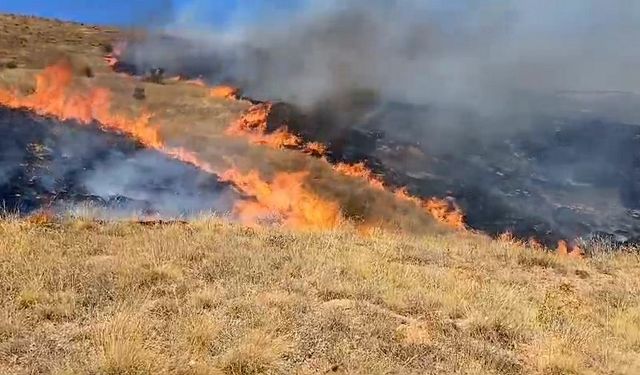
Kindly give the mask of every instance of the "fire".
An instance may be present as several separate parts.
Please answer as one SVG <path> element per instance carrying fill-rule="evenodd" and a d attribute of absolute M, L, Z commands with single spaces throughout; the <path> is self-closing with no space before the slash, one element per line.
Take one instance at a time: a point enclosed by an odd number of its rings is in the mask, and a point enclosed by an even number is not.
<path fill-rule="evenodd" d="M 254 171 L 244 174 L 235 169 L 230 169 L 220 175 L 223 180 L 231 182 L 243 192 L 254 197 L 256 200 L 246 200 L 237 202 L 234 208 L 234 213 L 244 224 L 252 224 L 271 221 L 284 224 L 288 227 L 296 229 L 321 230 L 334 229 L 339 223 L 341 218 L 339 204 L 326 200 L 307 190 L 304 185 L 305 180 L 308 176 L 308 172 L 287 173 L 283 172 L 276 174 L 271 183 L 264 181 L 258 172 Z"/>
<path fill-rule="evenodd" d="M 80 93 L 72 90 L 73 76 L 70 64 L 65 60 L 43 70 L 36 78 L 36 85 L 34 93 L 26 96 L 22 96 L 9 90 L 0 90 L 0 105 L 16 109 L 27 109 L 44 116 L 51 116 L 61 120 L 74 120 L 82 124 L 89 124 L 95 121 L 104 131 L 120 132 L 132 137 L 146 147 L 162 152 L 175 159 L 191 164 L 209 172 L 213 172 L 213 168 L 205 162 L 200 161 L 194 153 L 180 148 L 166 147 L 157 128 L 151 124 L 152 115 L 146 111 L 136 117 L 132 117 L 112 111 L 111 106 L 112 93 L 107 89 L 98 87 L 92 89 L 87 93 Z"/>
<path fill-rule="evenodd" d="M 12 108 L 22 108 L 31 110 L 38 114 L 55 117 L 61 120 L 74 120 L 85 125 L 97 121 L 102 128 L 109 131 L 122 132 L 134 138 L 147 147 L 162 152 L 171 157 L 196 166 L 207 172 L 215 173 L 214 168 L 209 164 L 200 160 L 195 153 L 181 148 L 166 147 L 156 127 L 150 124 L 151 114 L 145 113 L 136 118 L 131 118 L 119 113 L 111 112 L 111 92 L 104 88 L 94 88 L 86 94 L 78 93 L 72 90 L 73 77 L 71 67 L 68 63 L 62 62 L 46 69 L 36 77 L 36 88 L 32 95 L 22 96 L 8 90 L 0 90 L 0 105 Z M 232 169 L 222 174 L 222 179 L 231 183 L 242 193 L 252 198 L 248 200 L 236 202 L 235 211 L 241 221 L 248 224 L 255 224 L 273 217 L 282 224 L 295 229 L 330 229 L 337 226 L 341 217 L 339 205 L 321 198 L 306 189 L 304 183 L 307 176 L 306 172 L 277 174 L 271 183 L 265 182 L 256 171 L 243 175 Z"/>
<path fill-rule="evenodd" d="M 424 200 L 414 196 L 410 195 L 406 188 L 399 188 L 394 193 L 397 198 L 404 201 L 412 202 L 422 208 L 437 220 L 453 228 L 462 230 L 466 228 L 465 219 L 464 215 L 458 206 L 452 201 L 435 198 L 431 198 Z"/>
<path fill-rule="evenodd" d="M 546 251 L 550 249 L 546 247 L 535 238 L 529 238 L 527 241 L 519 240 L 510 232 L 506 232 L 496 237 L 498 241 L 510 244 L 525 246 L 530 249 L 537 251 Z M 568 242 L 564 240 L 557 241 L 558 242 L 555 254 L 561 257 L 567 257 L 575 259 L 581 259 L 585 257 L 585 252 L 577 245 L 572 245 Z"/>
<path fill-rule="evenodd" d="M 244 137 L 254 144 L 265 145 L 276 149 L 287 148 L 295 148 L 314 156 L 322 157 L 326 156 L 327 146 L 317 142 L 304 143 L 302 138 L 287 131 L 287 125 L 283 125 L 274 132 L 268 133 L 268 122 L 272 107 L 272 103 L 262 103 L 253 106 L 240 118 L 231 124 L 224 133 L 230 136 Z M 404 189 L 399 189 L 394 193 L 398 199 L 412 202 L 420 207 L 437 220 L 451 227 L 458 229 L 466 228 L 464 216 L 461 210 L 452 201 L 433 198 L 425 200 L 412 196 Z M 339 163 L 333 166 L 334 170 L 343 175 L 364 180 L 373 188 L 377 190 L 386 190 L 384 183 L 362 162 L 351 165 L 343 163 Z"/>
<path fill-rule="evenodd" d="M 211 97 L 219 99 L 238 99 L 239 95 L 239 89 L 231 86 L 223 85 L 219 85 L 221 86 L 216 86 L 210 89 L 209 94 Z"/>
<path fill-rule="evenodd" d="M 328 150 L 327 146 L 319 142 L 310 142 L 305 145 L 304 152 L 312 156 L 318 157 L 322 157 L 326 156 Z"/>
<path fill-rule="evenodd" d="M 247 110 L 241 117 L 230 125 L 225 132 L 226 135 L 237 137 L 243 137 L 249 140 L 250 143 L 255 144 L 262 145 L 276 149 L 297 149 L 302 151 L 307 154 L 318 157 L 324 157 L 327 153 L 327 146 L 318 142 L 312 142 L 306 143 L 301 137 L 290 132 L 285 123 L 273 132 L 269 132 L 268 123 L 272 108 L 272 104 L 267 102 L 254 105 Z M 235 88 L 223 86 L 212 89 L 212 96 L 218 97 L 237 98 L 239 91 Z M 235 90 L 232 97 L 230 90 Z M 213 95 L 213 91 L 217 91 L 217 95 Z"/>
<path fill-rule="evenodd" d="M 74 120 L 82 124 L 98 123 L 104 130 L 124 133 L 134 138 L 146 147 L 160 151 L 174 158 L 196 166 L 210 173 L 216 173 L 212 166 L 200 160 L 195 153 L 183 149 L 166 147 L 157 128 L 151 124 L 151 113 L 143 113 L 133 118 L 121 113 L 113 112 L 111 108 L 112 93 L 106 88 L 91 88 L 88 93 L 81 93 L 72 89 L 73 79 L 72 69 L 68 62 L 62 62 L 45 69 L 36 78 L 36 86 L 33 94 L 22 96 L 9 90 L 0 90 L 0 106 L 29 109 L 40 115 L 52 116 L 62 120 Z M 278 173 L 271 183 L 265 182 L 256 171 L 243 174 L 231 169 L 222 175 L 224 180 L 233 183 L 238 190 L 255 199 L 237 202 L 235 211 L 242 222 L 257 223 L 271 218 L 289 227 L 307 229 L 328 229 L 336 227 L 340 220 L 340 206 L 335 202 L 328 201 L 307 190 L 304 185 L 308 172 Z M 245 116 L 236 122 L 227 130 L 227 134 L 248 136 L 254 143 L 264 144 L 277 148 L 297 147 L 302 149 L 303 143 L 301 138 L 288 132 L 284 126 L 272 133 L 267 133 L 267 122 L 272 104 L 260 104 L 252 107 Z M 414 201 L 438 219 L 455 227 L 464 227 L 463 216 L 450 202 L 431 199 L 424 202 L 405 193 L 399 193 L 404 199 Z M 355 165 L 339 164 L 334 168 L 345 175 L 364 179 L 377 189 L 384 189 L 383 183 L 361 162 Z M 307 148 L 323 155 L 327 148 L 310 142 Z"/>
<path fill-rule="evenodd" d="M 0 105 L 12 108 L 22 108 L 29 109 L 40 115 L 52 116 L 62 120 L 75 120 L 83 124 L 87 124 L 93 121 L 98 121 L 105 130 L 121 132 L 134 137 L 144 145 L 150 148 L 159 149 L 163 146 L 158 130 L 150 124 L 151 114 L 143 113 L 136 118 L 130 118 L 121 114 L 115 114 L 111 112 L 111 92 L 104 88 L 94 88 L 87 94 L 75 93 L 70 90 L 73 79 L 73 75 L 70 64 L 66 62 L 61 62 L 47 68 L 36 77 L 36 85 L 34 94 L 26 96 L 21 96 L 7 90 L 0 90 Z"/>
<path fill-rule="evenodd" d="M 104 59 L 108 66 L 114 69 L 119 62 L 119 59 L 123 54 L 127 47 L 127 43 L 123 41 L 117 43 L 113 46 L 112 51 L 106 55 L 105 55 Z"/>
<path fill-rule="evenodd" d="M 556 253 L 560 256 L 565 256 L 578 259 L 582 259 L 585 255 L 584 251 L 580 247 L 576 245 L 571 245 L 566 241 L 563 240 L 558 242 Z"/>
<path fill-rule="evenodd" d="M 334 170 L 344 175 L 361 179 L 365 181 L 372 187 L 379 190 L 385 190 L 383 183 L 369 168 L 367 168 L 363 161 L 359 163 L 353 164 L 338 163 L 334 166 Z"/>
<path fill-rule="evenodd" d="M 284 125 L 277 130 L 270 133 L 268 131 L 268 120 L 272 107 L 271 103 L 261 103 L 253 106 L 240 118 L 232 123 L 231 126 L 224 133 L 230 136 L 243 137 L 249 138 L 250 143 L 264 145 L 277 149 L 288 148 L 296 148 L 302 146 L 303 142 L 301 138 L 289 132 Z"/>

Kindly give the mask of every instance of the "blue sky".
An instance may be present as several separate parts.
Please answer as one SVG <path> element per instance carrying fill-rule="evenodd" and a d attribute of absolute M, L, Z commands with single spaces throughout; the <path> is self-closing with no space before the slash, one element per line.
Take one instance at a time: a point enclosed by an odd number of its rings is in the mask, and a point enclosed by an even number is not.
<path fill-rule="evenodd" d="M 250 17 L 252 13 L 272 8 L 279 9 L 289 9 L 302 0 L 253 0 L 249 1 L 237 0 L 0 0 L 0 12 L 14 13 L 40 16 L 94 24 L 106 24 L 122 26 L 141 25 L 157 23 L 167 19 L 172 15 L 182 10 L 197 7 L 197 12 L 202 21 L 218 24 L 225 24 L 233 15 L 234 19 Z"/>

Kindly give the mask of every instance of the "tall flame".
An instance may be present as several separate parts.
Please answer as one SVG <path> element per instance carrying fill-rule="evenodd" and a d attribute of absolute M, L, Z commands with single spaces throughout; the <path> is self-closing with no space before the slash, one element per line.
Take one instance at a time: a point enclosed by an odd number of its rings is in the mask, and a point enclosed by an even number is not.
<path fill-rule="evenodd" d="M 73 79 L 71 67 L 68 62 L 61 62 L 47 68 L 36 77 L 36 86 L 33 95 L 21 96 L 8 90 L 0 90 L 0 105 L 12 108 L 22 108 L 29 109 L 40 115 L 52 116 L 62 120 L 75 120 L 85 125 L 96 120 L 105 130 L 122 132 L 133 137 L 148 148 L 159 149 L 164 147 L 157 129 L 150 124 L 151 114 L 143 113 L 136 118 L 130 118 L 122 114 L 115 114 L 111 112 L 111 92 L 104 88 L 94 88 L 87 94 L 76 93 L 70 90 Z"/>
<path fill-rule="evenodd" d="M 564 256 L 572 258 L 580 259 L 584 257 L 585 255 L 584 251 L 580 247 L 576 245 L 570 245 L 567 241 L 561 240 L 558 244 L 556 252 L 559 256 Z"/>
<path fill-rule="evenodd" d="M 251 143 L 264 145 L 275 148 L 295 148 L 314 156 L 322 157 L 326 156 L 327 146 L 317 142 L 305 143 L 302 138 L 289 132 L 285 124 L 273 132 L 268 132 L 268 122 L 272 107 L 272 103 L 261 103 L 251 107 L 237 120 L 230 125 L 226 131 L 227 135 L 247 138 Z M 437 220 L 451 227 L 458 229 L 466 228 L 464 215 L 460 209 L 454 202 L 433 198 L 425 200 L 411 196 L 406 189 L 399 189 L 393 193 L 398 199 L 411 202 L 420 207 Z M 338 163 L 333 165 L 333 169 L 343 175 L 364 180 L 373 188 L 377 190 L 386 190 L 383 181 L 370 170 L 364 162 L 354 164 Z"/>
<path fill-rule="evenodd" d="M 248 138 L 251 143 L 263 145 L 278 149 L 299 147 L 303 143 L 301 138 L 288 132 L 284 126 L 273 132 L 268 133 L 268 120 L 272 107 L 271 103 L 265 103 L 252 106 L 246 113 L 228 127 L 225 133 L 230 136 L 243 137 Z"/>
<path fill-rule="evenodd" d="M 307 190 L 304 185 L 308 172 L 286 173 L 282 172 L 276 174 L 271 183 L 264 182 L 257 170 L 244 174 L 235 169 L 231 169 L 221 174 L 222 180 L 231 181 L 244 192 L 253 196 L 255 200 L 239 201 L 234 208 L 234 212 L 242 222 L 248 224 L 272 221 L 284 224 L 289 227 L 297 229 L 333 229 L 340 223 L 340 208 L 338 204 L 321 198 Z"/>
<path fill-rule="evenodd" d="M 22 96 L 13 91 L 0 89 L 0 105 L 16 109 L 27 109 L 44 116 L 51 116 L 61 120 L 74 120 L 82 124 L 89 124 L 95 121 L 105 130 L 125 133 L 138 141 L 145 146 L 163 153 L 171 157 L 198 167 L 209 173 L 215 173 L 215 169 L 209 164 L 199 159 L 196 154 L 183 148 L 167 147 L 163 141 L 157 128 L 150 123 L 152 115 L 146 112 L 135 118 L 111 111 L 111 92 L 105 88 L 94 88 L 85 94 L 72 90 L 73 76 L 69 62 L 61 62 L 42 71 L 36 78 L 36 86 L 33 94 Z M 231 183 L 242 193 L 250 197 L 244 201 L 236 202 L 235 212 L 240 220 L 248 224 L 254 224 L 275 217 L 281 224 L 298 229 L 330 229 L 336 226 L 340 218 L 340 210 L 337 203 L 325 200 L 308 191 L 303 185 L 307 173 L 279 173 L 271 183 L 262 180 L 259 174 L 254 171 L 244 175 L 232 169 L 221 174 L 222 179 Z"/>

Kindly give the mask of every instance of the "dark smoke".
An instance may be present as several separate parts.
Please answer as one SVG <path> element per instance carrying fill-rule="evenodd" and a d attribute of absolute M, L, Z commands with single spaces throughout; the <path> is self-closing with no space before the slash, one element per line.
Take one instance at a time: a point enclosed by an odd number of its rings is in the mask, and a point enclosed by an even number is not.
<path fill-rule="evenodd" d="M 500 111 L 502 103 L 515 91 L 552 92 L 558 90 L 636 90 L 640 80 L 634 72 L 640 58 L 632 47 L 640 32 L 635 22 L 640 14 L 640 6 L 634 1 L 571 0 L 551 3 L 532 0 L 492 1 L 469 1 L 454 6 L 445 1 L 423 0 L 388 1 L 384 0 L 352 0 L 348 1 L 310 1 L 306 7 L 287 15 L 265 14 L 252 24 L 242 23 L 221 31 L 210 28 L 208 33 L 197 19 L 180 17 L 166 29 L 170 37 L 148 40 L 143 47 L 130 49 L 128 57 L 138 66 L 161 65 L 169 70 L 202 74 L 212 80 L 237 81 L 252 97 L 309 105 L 346 90 L 369 89 L 388 99 L 421 104 L 433 103 L 464 104 Z"/>
<path fill-rule="evenodd" d="M 639 238 L 640 174 L 638 97 L 640 54 L 633 44 L 640 36 L 640 2 L 629 0 L 569 0 L 558 2 L 530 0 L 453 2 L 440 0 L 385 1 L 381 0 L 323 1 L 306 1 L 305 6 L 292 13 L 265 13 L 253 23 L 239 23 L 221 31 L 212 26 L 207 33 L 198 17 L 177 16 L 162 34 L 129 47 L 124 60 L 140 71 L 159 65 L 172 74 L 201 75 L 212 83 L 228 83 L 240 86 L 248 97 L 285 102 L 275 115 L 307 138 L 328 143 L 334 160 L 366 161 L 392 184 L 409 186 L 412 192 L 425 196 L 454 196 L 465 210 L 473 227 L 496 235 L 509 230 L 522 237 L 532 236 L 549 240 L 606 234 L 622 243 Z"/>

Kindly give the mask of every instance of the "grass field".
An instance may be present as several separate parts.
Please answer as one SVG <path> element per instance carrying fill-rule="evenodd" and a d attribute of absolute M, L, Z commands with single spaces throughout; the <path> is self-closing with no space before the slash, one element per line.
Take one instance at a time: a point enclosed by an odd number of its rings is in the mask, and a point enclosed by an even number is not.
<path fill-rule="evenodd" d="M 184 374 L 329 373 L 400 374 L 447 373 L 636 374 L 640 372 L 640 269 L 637 254 L 598 255 L 588 260 L 574 260 L 471 234 L 447 234 L 418 238 L 379 233 L 366 238 L 349 230 L 323 233 L 295 233 L 274 229 L 249 229 L 213 219 L 186 224 L 152 225 L 79 221 L 43 225 L 9 219 L 0 225 L 0 374 Z"/>
<path fill-rule="evenodd" d="M 128 113 L 148 109 L 167 144 L 188 148 L 213 165 L 255 168 L 268 177 L 276 171 L 310 171 L 309 187 L 324 198 L 340 201 L 342 210 L 355 212 L 346 219 L 376 217 L 413 236 L 379 232 L 364 236 L 350 226 L 330 232 L 292 232 L 276 228 L 249 229 L 216 218 L 180 224 L 101 223 L 77 220 L 60 221 L 0 219 L 0 374 L 319 374 L 427 374 L 431 373 L 504 374 L 640 374 L 640 256 L 635 252 L 593 252 L 591 257 L 581 260 L 532 249 L 505 240 L 495 241 L 476 234 L 438 229 L 427 214 L 387 193 L 375 191 L 365 183 L 336 174 L 328 164 L 296 152 L 251 146 L 244 140 L 224 137 L 224 129 L 247 108 L 249 103 L 211 98 L 206 89 L 181 82 L 157 86 L 113 73 L 103 61 L 104 46 L 123 36 L 119 30 L 0 14 L 0 60 L 0 87 L 15 89 L 25 94 L 33 90 L 34 76 L 61 56 L 71 59 L 76 70 L 74 88 L 108 87 L 114 95 L 114 109 Z M 147 97 L 141 104 L 130 98 L 135 87 L 144 87 Z M 82 76 L 88 66 L 93 77 Z"/>

